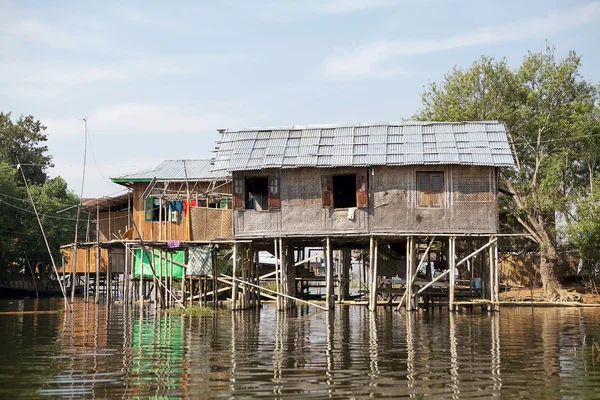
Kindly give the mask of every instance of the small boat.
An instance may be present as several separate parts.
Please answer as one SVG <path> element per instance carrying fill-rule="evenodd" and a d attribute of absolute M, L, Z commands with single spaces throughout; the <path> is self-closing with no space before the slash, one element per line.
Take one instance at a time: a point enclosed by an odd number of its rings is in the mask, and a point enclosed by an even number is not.
<path fill-rule="evenodd" d="M 0 285 L 0 299 L 11 299 L 34 298 L 38 297 L 43 298 L 62 297 L 62 292 L 59 287 L 45 288 L 40 288 L 36 290 L 35 288 L 22 288 L 12 287 L 4 285 Z M 83 294 L 84 290 L 84 286 L 75 286 L 75 294 Z M 67 287 L 66 293 L 70 296 L 71 289 Z"/>

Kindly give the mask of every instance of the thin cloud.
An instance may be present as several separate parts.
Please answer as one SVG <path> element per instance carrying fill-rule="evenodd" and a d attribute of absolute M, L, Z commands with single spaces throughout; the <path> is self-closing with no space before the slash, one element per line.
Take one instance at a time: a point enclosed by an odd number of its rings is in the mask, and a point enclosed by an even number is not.
<path fill-rule="evenodd" d="M 392 0 L 330 0 L 326 1 L 321 1 L 316 5 L 317 9 L 323 12 L 333 14 L 339 14 L 350 13 L 372 9 L 379 8 L 393 4 Z"/>
<path fill-rule="evenodd" d="M 431 39 L 422 39 L 410 41 L 401 40 L 395 41 L 379 41 L 363 46 L 350 54 L 331 58 L 325 61 L 322 67 L 322 74 L 328 78 L 376 78 L 393 76 L 402 74 L 404 70 L 400 68 L 384 66 L 395 57 L 405 55 L 413 55 L 428 54 L 453 50 L 460 48 L 519 40 L 523 38 L 544 36 L 586 24 L 597 19 L 600 14 L 600 3 L 590 3 L 565 12 L 553 12 L 543 17 L 526 20 L 500 27 L 482 29 L 445 38 Z"/>
<path fill-rule="evenodd" d="M 186 110 L 178 106 L 148 103 L 123 103 L 101 108 L 88 115 L 88 125 L 91 132 L 95 135 L 121 135 L 156 134 L 195 133 L 205 131 L 214 131 L 224 123 L 230 121 L 218 113 L 196 113 L 191 110 Z M 83 124 L 80 117 L 54 119 L 50 118 L 41 120 L 48 127 L 47 132 L 50 138 L 66 138 L 83 134 Z"/>

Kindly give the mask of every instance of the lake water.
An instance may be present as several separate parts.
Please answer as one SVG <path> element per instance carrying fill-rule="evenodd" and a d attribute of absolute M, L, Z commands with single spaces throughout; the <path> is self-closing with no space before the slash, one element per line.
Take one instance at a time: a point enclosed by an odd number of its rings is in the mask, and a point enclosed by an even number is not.
<path fill-rule="evenodd" d="M 331 315 L 316 309 L 301 308 L 284 314 L 265 304 L 264 310 L 231 313 L 225 309 L 210 317 L 178 316 L 126 310 L 122 305 L 104 306 L 77 302 L 74 313 L 0 315 L 0 398 L 120 398 L 156 396 L 166 398 L 356 398 L 379 397 L 397 398 L 427 395 L 437 398 L 600 398 L 600 352 L 593 348 L 593 342 L 600 342 L 600 309 L 558 309 L 505 308 L 498 314 L 477 311 L 452 313 L 439 308 L 407 314 L 381 309 L 371 314 L 363 306 L 340 306 Z M 63 309 L 59 300 L 1 300 L 0 312 L 29 310 L 48 311 Z"/>

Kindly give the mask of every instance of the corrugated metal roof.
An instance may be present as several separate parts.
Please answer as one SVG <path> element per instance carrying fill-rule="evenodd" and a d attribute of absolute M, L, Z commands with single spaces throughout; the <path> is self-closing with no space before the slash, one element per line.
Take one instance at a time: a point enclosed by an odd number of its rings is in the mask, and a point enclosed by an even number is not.
<path fill-rule="evenodd" d="M 156 168 L 123 175 L 111 178 L 115 182 L 126 182 L 149 181 L 156 177 L 157 180 L 162 180 L 185 181 L 187 171 L 187 179 L 196 181 L 201 180 L 226 179 L 228 175 L 226 171 L 231 166 L 231 161 L 224 162 L 222 159 L 218 164 L 218 168 L 213 168 L 213 160 L 206 159 L 200 160 L 168 160 L 164 161 Z M 230 148 L 232 151 L 225 150 L 220 152 L 226 157 L 234 157 L 230 160 L 240 160 L 240 153 L 247 153 L 248 149 L 236 146 L 238 142 L 234 142 L 225 147 Z M 247 154 L 244 158 L 245 163 L 240 163 L 235 167 L 244 168 L 248 162 Z"/>
<path fill-rule="evenodd" d="M 216 153 L 213 171 L 237 171 L 276 168 L 355 166 L 384 165 L 445 164 L 484 165 L 503 167 L 515 166 L 503 123 L 495 121 L 459 122 L 416 122 L 369 125 L 343 126 L 279 127 L 275 129 L 253 129 L 224 132 Z M 264 158 L 256 160 L 255 153 L 265 154 Z M 252 149 L 252 159 L 248 159 L 248 149 Z"/>

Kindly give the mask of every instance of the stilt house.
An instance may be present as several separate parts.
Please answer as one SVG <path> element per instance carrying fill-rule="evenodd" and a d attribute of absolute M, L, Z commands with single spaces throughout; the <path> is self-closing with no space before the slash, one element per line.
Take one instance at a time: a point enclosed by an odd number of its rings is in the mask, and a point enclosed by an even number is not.
<path fill-rule="evenodd" d="M 205 245 L 214 240 L 226 240 L 232 238 L 231 180 L 228 174 L 211 172 L 211 160 L 167 160 L 155 168 L 111 178 L 114 182 L 129 188 L 128 193 L 115 197 L 105 197 L 97 199 L 86 199 L 83 203 L 83 215 L 90 214 L 91 223 L 97 222 L 97 231 L 85 236 L 87 240 L 63 246 L 64 262 L 63 273 L 71 274 L 75 271 L 75 279 L 82 285 L 85 275 L 93 279 L 97 268 L 99 273 L 117 280 L 124 274 L 133 276 L 151 276 L 151 264 L 157 265 L 156 276 L 167 276 L 166 265 L 174 266 L 175 271 L 168 272 L 176 278 L 183 278 L 186 265 L 188 248 Z M 148 262 L 149 254 L 141 261 L 141 243 L 154 254 L 154 262 Z M 76 249 L 77 259 L 71 256 Z M 131 251 L 135 257 L 127 257 Z"/>
<path fill-rule="evenodd" d="M 233 235 L 236 240 L 250 240 L 254 246 L 271 244 L 279 248 L 284 277 L 293 283 L 297 270 L 292 259 L 286 267 L 286 259 L 304 245 L 323 246 L 329 269 L 333 268 L 330 253 L 333 249 L 370 251 L 365 258 L 372 260 L 364 274 L 372 309 L 380 300 L 394 297 L 394 276 L 406 286 L 406 304 L 411 309 L 442 282 L 439 273 L 446 279 L 445 290 L 453 307 L 455 279 L 465 278 L 470 295 L 477 278 L 484 281 L 481 296 L 497 305 L 497 261 L 494 257 L 496 236 L 498 232 L 498 193 L 499 167 L 513 167 L 513 158 L 503 123 L 495 121 L 477 122 L 414 122 L 371 125 L 293 127 L 223 131 L 215 156 L 213 172 L 233 175 Z M 328 305 L 333 295 L 333 286 L 338 285 L 338 299 L 349 293 L 348 272 L 339 267 L 337 280 L 329 270 Z M 296 286 L 292 283 L 287 293 L 296 293 Z"/>

